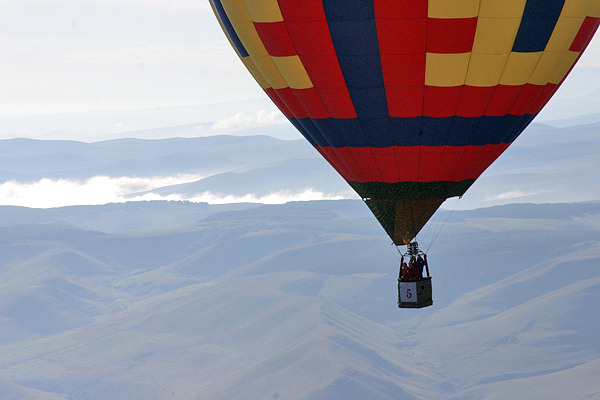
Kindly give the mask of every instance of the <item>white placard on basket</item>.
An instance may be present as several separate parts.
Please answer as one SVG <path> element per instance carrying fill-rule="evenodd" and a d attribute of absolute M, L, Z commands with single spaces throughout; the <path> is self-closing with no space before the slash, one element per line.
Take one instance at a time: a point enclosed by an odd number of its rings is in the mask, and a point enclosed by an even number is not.
<path fill-rule="evenodd" d="M 400 282 L 399 286 L 400 294 L 400 302 L 417 302 L 417 291 L 416 282 Z"/>

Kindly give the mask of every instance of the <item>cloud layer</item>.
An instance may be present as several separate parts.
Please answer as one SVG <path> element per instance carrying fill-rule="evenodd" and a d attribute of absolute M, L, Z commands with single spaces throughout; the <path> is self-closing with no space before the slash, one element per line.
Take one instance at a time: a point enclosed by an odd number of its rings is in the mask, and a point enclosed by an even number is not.
<path fill-rule="evenodd" d="M 211 128 L 214 131 L 228 131 L 247 128 L 274 125 L 283 124 L 287 123 L 287 120 L 280 111 L 274 110 L 271 111 L 261 110 L 252 115 L 250 115 L 244 112 L 237 113 L 233 116 L 215 122 Z"/>
<path fill-rule="evenodd" d="M 145 192 L 162 187 L 172 185 L 196 181 L 203 177 L 196 175 L 179 175 L 170 177 L 118 177 L 98 176 L 85 180 L 50 179 L 46 178 L 30 183 L 22 183 L 14 181 L 10 181 L 0 184 L 0 205 L 9 205 L 36 208 L 47 208 L 77 205 L 94 205 L 132 201 L 169 200 L 200 202 L 206 202 L 212 204 L 221 204 L 247 202 L 267 204 L 281 204 L 291 201 L 304 201 L 315 200 L 357 198 L 352 192 L 336 193 L 323 193 L 309 188 L 299 191 L 292 191 L 282 190 L 264 195 L 250 194 L 239 196 L 213 193 L 209 191 L 189 196 L 175 194 L 164 196 L 157 193 L 146 193 L 142 195 L 135 195 L 135 193 Z"/>

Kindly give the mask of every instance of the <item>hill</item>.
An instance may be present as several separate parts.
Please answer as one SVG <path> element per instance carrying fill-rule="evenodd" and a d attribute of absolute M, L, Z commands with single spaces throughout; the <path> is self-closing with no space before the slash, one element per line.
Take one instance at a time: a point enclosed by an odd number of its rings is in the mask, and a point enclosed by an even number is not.
<path fill-rule="evenodd" d="M 598 308 L 600 276 L 600 203 L 516 205 L 440 214 L 431 227 L 447 222 L 428 253 L 433 274 L 434 306 L 421 310 L 399 310 L 395 305 L 398 255 L 361 201 L 299 202 L 201 214 L 191 203 L 175 204 L 181 219 L 188 212 L 189 223 L 164 230 L 139 230 L 134 209 L 147 210 L 148 204 L 132 202 L 122 214 L 122 229 L 114 233 L 86 229 L 97 224 L 98 215 L 118 215 L 121 204 L 107 209 L 89 208 L 68 222 L 62 209 L 46 210 L 45 224 L 6 223 L 0 233 L 0 320 L 3 334 L 0 339 L 0 393 L 6 398 L 33 399 L 205 399 L 279 398 L 284 399 L 418 399 L 533 398 L 556 399 L 591 399 L 599 393 L 600 317 Z M 173 204 L 151 203 L 155 219 L 173 215 Z M 26 213 L 40 210 L 19 209 L 26 221 Z M 426 235 L 418 240 L 427 247 Z"/>
<path fill-rule="evenodd" d="M 0 201 L 4 204 L 44 207 L 89 204 L 91 198 L 102 198 L 102 203 L 136 200 L 183 200 L 212 202 L 281 202 L 308 199 L 357 199 L 356 195 L 343 180 L 305 140 L 282 140 L 263 135 L 249 136 L 224 136 L 154 140 L 123 139 L 89 143 L 70 141 L 46 141 L 27 139 L 0 140 Z M 476 182 L 456 207 L 465 209 L 519 202 L 541 203 L 552 202 L 594 201 L 600 198 L 600 166 L 597 155 L 600 151 L 599 123 L 561 128 L 534 123 Z M 40 195 L 40 193 L 64 193 L 64 198 Z M 43 205 L 31 199 L 46 199 Z"/>
<path fill-rule="evenodd" d="M 118 139 L 92 143 L 56 140 L 12 139 L 0 140 L 0 180 L 34 181 L 42 178 L 67 179 L 82 179 L 100 175 L 117 177 L 124 176 L 164 176 L 187 173 L 207 176 L 216 173 L 252 167 L 293 158 L 314 158 L 319 155 L 304 141 L 285 141 L 266 136 L 239 137 L 223 135 L 197 138 L 175 138 L 155 140 L 129 139 Z"/>

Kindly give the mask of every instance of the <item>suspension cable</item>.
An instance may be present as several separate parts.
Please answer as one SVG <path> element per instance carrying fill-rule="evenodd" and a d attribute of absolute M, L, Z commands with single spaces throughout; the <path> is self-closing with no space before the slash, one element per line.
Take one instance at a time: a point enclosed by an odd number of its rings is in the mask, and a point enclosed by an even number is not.
<path fill-rule="evenodd" d="M 392 246 L 393 244 L 402 258 L 403 256 L 404 258 L 405 254 L 403 254 L 400 250 L 398 245 L 395 245 L 395 243 L 392 243 Z"/>
<path fill-rule="evenodd" d="M 443 223 L 439 226 L 433 238 L 429 244 L 426 251 L 423 253 L 427 254 L 427 253 L 437 238 L 439 234 L 448 221 L 451 215 L 456 208 L 458 204 L 458 201 L 463 197 L 459 195 L 453 205 L 447 212 L 446 218 L 445 218 Z"/>
<path fill-rule="evenodd" d="M 442 219 L 441 212 L 440 214 L 439 210 L 434 213 L 434 214 L 431 219 L 425 226 L 425 228 L 424 232 L 420 235 L 420 233 L 416 235 L 414 240 L 418 242 L 419 240 L 419 236 L 418 238 L 419 234 L 423 240 L 425 242 L 427 242 L 427 238 L 432 238 L 430 237 L 435 236 L 435 233 L 434 226 L 438 226 Z M 432 232 L 433 230 L 433 234 L 431 234 Z"/>

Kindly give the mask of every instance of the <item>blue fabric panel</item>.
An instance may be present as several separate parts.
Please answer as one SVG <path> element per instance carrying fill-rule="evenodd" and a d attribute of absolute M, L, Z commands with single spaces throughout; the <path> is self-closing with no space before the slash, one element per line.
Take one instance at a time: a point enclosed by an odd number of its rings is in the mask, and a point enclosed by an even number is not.
<path fill-rule="evenodd" d="M 318 146 L 345 147 L 345 141 L 342 136 L 342 132 L 337 132 L 332 118 L 327 118 L 325 119 L 316 119 L 312 120 L 313 126 L 314 124 L 314 129 L 322 133 L 318 135 L 312 135 L 317 145 Z M 329 138 L 325 140 L 325 134 Z M 306 120 L 311 119 L 309 118 L 305 118 Z"/>
<path fill-rule="evenodd" d="M 375 87 L 359 88 L 349 89 L 351 95 L 356 96 L 362 104 L 366 105 L 363 107 L 356 107 L 356 102 L 354 102 L 357 116 L 361 121 L 365 118 L 380 118 L 389 117 L 387 107 L 387 103 L 385 95 L 385 89 L 383 85 Z"/>
<path fill-rule="evenodd" d="M 220 0 L 211 0 L 224 27 L 231 41 L 240 55 L 240 57 L 248 57 L 249 55 L 247 51 L 241 42 L 232 25 L 224 9 Z"/>
<path fill-rule="evenodd" d="M 498 126 L 497 131 L 494 136 L 498 138 L 496 142 L 506 142 L 507 139 L 514 138 L 519 135 L 522 131 L 527 125 L 526 122 L 529 118 L 527 116 L 505 115 L 501 121 L 500 126 Z"/>
<path fill-rule="evenodd" d="M 321 132 L 323 132 L 323 143 L 317 143 L 321 146 L 328 145 L 332 147 L 342 147 L 346 146 L 357 147 L 368 147 L 369 145 L 366 140 L 359 121 L 357 118 L 349 119 L 343 119 L 327 118 L 325 119 L 314 119 L 312 120 L 317 129 Z"/>
<path fill-rule="evenodd" d="M 430 117 L 425 117 L 423 121 L 423 133 L 418 144 L 428 146 L 438 146 L 445 145 L 448 139 L 448 133 L 452 127 L 455 117 L 436 118 Z"/>
<path fill-rule="evenodd" d="M 446 145 L 457 146 L 475 145 L 479 146 L 489 144 L 512 143 L 536 115 L 526 114 L 522 116 L 508 115 L 502 116 L 462 117 L 448 117 L 440 118 L 430 117 L 390 118 L 336 119 L 332 118 L 320 119 L 313 119 L 307 118 L 291 122 L 300 129 L 313 146 L 350 147 L 375 147 L 406 146 L 442 146 Z"/>
<path fill-rule="evenodd" d="M 420 136 L 421 136 L 423 128 L 423 117 L 409 117 L 405 118 L 391 118 L 390 122 L 392 130 L 394 143 L 395 146 L 415 146 L 419 145 Z"/>
<path fill-rule="evenodd" d="M 338 55 L 338 61 L 348 89 L 356 109 L 357 105 L 357 99 L 360 103 L 360 95 L 356 100 L 354 97 L 353 89 L 360 88 L 382 86 L 384 85 L 383 76 L 381 70 L 380 56 L 378 54 L 374 55 L 360 56 L 350 56 Z M 386 103 L 386 114 L 387 112 L 387 101 Z"/>
<path fill-rule="evenodd" d="M 345 82 L 359 120 L 364 127 L 362 135 L 369 135 L 373 121 L 362 124 L 363 119 L 381 119 L 389 116 L 383 78 L 375 17 L 374 5 L 373 1 L 356 0 L 324 0 L 323 5 L 328 24 L 331 37 Z M 362 142 L 371 140 L 363 138 Z"/>
<path fill-rule="evenodd" d="M 322 147 L 322 143 L 326 143 L 319 131 L 315 126 L 313 122 L 308 118 L 301 119 L 299 120 L 295 118 L 290 118 L 289 120 L 293 125 L 305 138 L 311 145 L 315 147 L 321 145 Z"/>
<path fill-rule="evenodd" d="M 467 140 L 467 144 L 475 145 L 498 144 L 503 142 L 503 138 L 507 135 L 506 128 L 507 119 L 512 120 L 511 116 L 505 116 L 494 117 L 486 116 L 479 117 L 480 122 L 477 128 L 473 131 L 471 136 Z"/>
<path fill-rule="evenodd" d="M 523 14 L 524 17 L 553 17 L 557 19 L 562 11 L 565 1 L 566 0 L 527 0 L 525 8 Z"/>
<path fill-rule="evenodd" d="M 519 116 L 512 127 L 508 131 L 506 135 L 503 140 L 506 143 L 512 143 L 523 131 L 532 121 L 538 114 L 526 114 L 522 116 Z"/>
<path fill-rule="evenodd" d="M 329 30 L 332 37 L 337 56 L 344 55 L 379 55 L 378 39 L 375 27 L 375 19 L 371 20 L 355 21 L 328 21 Z M 338 39 L 337 43 L 335 38 L 334 37 Z"/>
<path fill-rule="evenodd" d="M 463 146 L 470 143 L 470 139 L 475 136 L 480 128 L 482 117 L 475 117 L 471 118 L 465 117 L 453 117 L 453 123 L 449 131 L 447 138 L 447 144 L 451 146 Z"/>
<path fill-rule="evenodd" d="M 528 0 L 525 6 L 523 17 L 512 49 L 513 52 L 538 52 L 544 50 L 549 40 L 564 5 L 565 0 Z"/>
<path fill-rule="evenodd" d="M 375 17 L 373 1 L 358 0 L 323 0 L 323 5 L 328 21 L 358 21 L 366 19 L 374 19 Z"/>
<path fill-rule="evenodd" d="M 394 137 L 391 129 L 390 120 L 387 116 L 380 118 L 363 118 L 360 120 L 363 131 L 366 133 L 366 137 L 369 147 L 389 147 L 394 146 Z"/>

